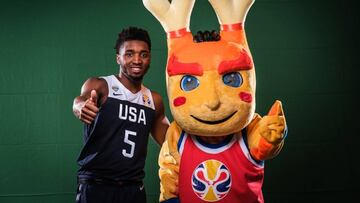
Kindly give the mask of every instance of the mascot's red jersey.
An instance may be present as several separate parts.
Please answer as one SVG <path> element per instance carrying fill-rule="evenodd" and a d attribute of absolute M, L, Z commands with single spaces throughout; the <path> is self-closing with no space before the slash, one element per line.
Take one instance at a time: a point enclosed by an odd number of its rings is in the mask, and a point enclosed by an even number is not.
<path fill-rule="evenodd" d="M 201 203 L 206 202 L 229 203 L 233 202 L 250 203 L 264 202 L 261 188 L 264 176 L 263 163 L 257 163 L 251 157 L 242 135 L 238 135 L 228 136 L 221 144 L 206 144 L 198 137 L 189 135 L 182 133 L 179 142 L 179 151 L 181 155 L 179 178 L 179 198 L 181 203 Z"/>

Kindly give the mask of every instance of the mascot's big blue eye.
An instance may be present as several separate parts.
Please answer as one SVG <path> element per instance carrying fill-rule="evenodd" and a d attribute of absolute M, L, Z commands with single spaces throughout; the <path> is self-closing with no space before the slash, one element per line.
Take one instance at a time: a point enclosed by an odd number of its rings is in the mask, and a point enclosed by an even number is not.
<path fill-rule="evenodd" d="M 232 72 L 228 73 L 224 75 L 223 76 L 223 81 L 225 85 L 233 87 L 239 87 L 243 82 L 243 80 L 241 74 L 238 72 Z"/>
<path fill-rule="evenodd" d="M 185 75 L 181 80 L 181 89 L 185 91 L 190 91 L 198 87 L 199 85 L 199 81 L 196 77 L 189 75 Z"/>

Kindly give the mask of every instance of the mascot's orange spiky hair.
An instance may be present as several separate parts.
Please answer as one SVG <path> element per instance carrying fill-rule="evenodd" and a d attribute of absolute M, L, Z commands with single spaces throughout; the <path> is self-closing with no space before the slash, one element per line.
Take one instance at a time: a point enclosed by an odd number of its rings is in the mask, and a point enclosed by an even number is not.
<path fill-rule="evenodd" d="M 219 41 L 208 41 L 199 43 L 193 42 L 193 37 L 189 30 L 190 15 L 196 0 L 172 0 L 170 4 L 169 0 L 143 0 L 144 5 L 160 22 L 167 34 L 168 41 L 167 89 L 171 111 L 174 119 L 167 133 L 166 140 L 162 147 L 159 157 L 161 188 L 160 201 L 170 202 L 179 200 L 183 203 L 212 202 L 263 202 L 261 189 L 263 178 L 263 161 L 276 156 L 282 147 L 286 133 L 286 124 L 280 100 L 276 101 L 267 115 L 262 118 L 255 112 L 255 92 L 256 86 L 255 69 L 244 31 L 244 24 L 247 13 L 254 0 L 209 0 L 217 15 L 221 29 Z"/>

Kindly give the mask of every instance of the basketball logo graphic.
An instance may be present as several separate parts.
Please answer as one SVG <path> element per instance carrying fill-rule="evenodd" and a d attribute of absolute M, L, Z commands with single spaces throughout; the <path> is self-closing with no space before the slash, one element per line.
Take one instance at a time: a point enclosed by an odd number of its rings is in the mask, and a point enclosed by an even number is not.
<path fill-rule="evenodd" d="M 231 184 L 231 175 L 228 169 L 222 162 L 216 160 L 210 159 L 212 160 L 207 160 L 199 164 L 195 169 L 192 175 L 192 186 L 193 190 L 198 197 L 203 200 L 209 202 L 214 202 L 223 199 L 227 195 L 230 190 Z"/>
<path fill-rule="evenodd" d="M 151 102 L 149 97 L 145 94 L 143 94 L 142 99 L 143 99 L 143 103 L 147 106 L 150 106 Z"/>

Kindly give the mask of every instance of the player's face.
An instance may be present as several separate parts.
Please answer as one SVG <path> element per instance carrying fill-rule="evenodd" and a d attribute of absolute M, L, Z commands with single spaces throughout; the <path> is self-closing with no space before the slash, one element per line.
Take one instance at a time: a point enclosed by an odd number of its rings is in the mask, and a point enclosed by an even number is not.
<path fill-rule="evenodd" d="M 132 80 L 139 81 L 141 81 L 143 77 L 146 73 L 149 67 L 150 61 L 150 51 L 148 46 L 146 42 L 138 40 L 128 40 L 130 41 L 125 41 L 121 47 L 120 48 L 119 53 L 117 56 L 117 62 L 121 67 L 121 74 Z"/>

